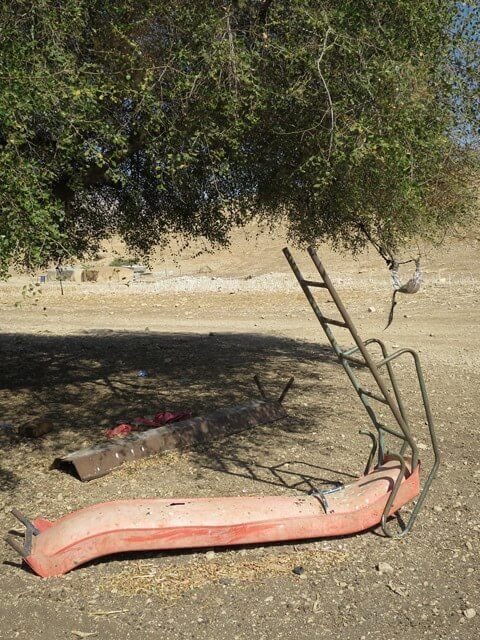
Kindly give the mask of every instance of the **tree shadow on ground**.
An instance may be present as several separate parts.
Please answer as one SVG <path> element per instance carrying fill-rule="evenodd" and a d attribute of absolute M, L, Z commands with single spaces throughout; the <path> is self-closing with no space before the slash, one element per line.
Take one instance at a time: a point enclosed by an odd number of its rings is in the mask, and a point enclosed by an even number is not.
<path fill-rule="evenodd" d="M 275 397 L 292 374 L 296 377 L 295 385 L 286 402 L 291 418 L 272 429 L 272 437 L 279 429 L 302 433 L 313 422 L 317 424 L 327 414 L 335 391 L 323 374 L 321 365 L 336 362 L 329 348 L 320 345 L 279 336 L 255 334 L 183 334 L 141 333 L 97 331 L 79 335 L 61 336 L 18 334 L 0 336 L 0 348 L 3 356 L 0 363 L 0 401 L 3 408 L 2 419 L 18 426 L 32 418 L 52 420 L 54 431 L 45 437 L 27 442 L 17 435 L 4 432 L 0 434 L 0 445 L 6 454 L 12 447 L 27 446 L 52 458 L 104 439 L 104 430 L 118 421 L 167 409 L 191 411 L 195 415 L 258 396 L 252 375 L 259 374 L 266 389 Z M 233 437 L 227 444 L 229 455 L 239 456 L 237 440 Z M 10 484 L 16 480 L 5 471 L 5 480 Z M 219 451 L 212 448 L 211 460 Z M 146 377 L 139 377 L 139 371 L 146 371 Z M 308 403 L 300 401 L 308 393 Z M 201 457 L 209 456 L 207 447 Z"/>

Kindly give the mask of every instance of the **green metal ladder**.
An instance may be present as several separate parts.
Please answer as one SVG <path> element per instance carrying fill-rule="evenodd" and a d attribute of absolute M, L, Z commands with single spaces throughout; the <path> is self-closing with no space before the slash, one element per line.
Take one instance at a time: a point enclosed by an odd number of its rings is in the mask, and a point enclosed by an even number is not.
<path fill-rule="evenodd" d="M 382 465 L 385 455 L 385 435 L 389 434 L 402 441 L 398 453 L 389 451 L 387 456 L 398 460 L 400 464 L 400 472 L 387 502 L 382 516 L 381 525 L 386 537 L 402 537 L 410 531 L 422 506 L 440 463 L 440 454 L 427 392 L 418 352 L 410 348 L 403 348 L 389 354 L 383 341 L 374 338 L 362 342 L 351 319 L 314 248 L 309 246 L 308 252 L 320 276 L 320 281 L 305 280 L 302 275 L 289 249 L 285 248 L 283 252 L 333 349 L 355 389 L 376 430 L 376 434 L 369 431 L 360 431 L 371 437 L 373 444 L 364 473 L 370 472 L 375 457 L 378 452 L 378 464 Z M 411 459 L 411 472 L 419 465 L 418 447 L 411 433 L 406 411 L 392 365 L 393 361 L 406 354 L 412 356 L 419 385 L 432 446 L 434 461 L 411 514 L 402 531 L 394 533 L 390 531 L 387 525 L 387 519 L 393 503 L 407 470 L 405 453 L 409 451 Z M 315 287 L 327 289 L 340 314 L 341 319 L 334 319 L 324 316 L 312 292 Z M 394 429 L 379 421 L 371 402 L 372 400 L 387 405 L 396 424 Z M 334 336 L 331 326 L 339 327 L 349 330 L 355 345 L 347 349 L 342 349 Z M 369 369 L 378 390 L 372 391 L 363 387 L 356 374 L 356 367 L 365 367 Z M 375 362 L 368 350 L 368 345 L 378 345 L 382 354 L 382 360 Z M 387 382 L 381 371 L 384 366 L 386 370 L 391 387 L 389 391 Z"/>

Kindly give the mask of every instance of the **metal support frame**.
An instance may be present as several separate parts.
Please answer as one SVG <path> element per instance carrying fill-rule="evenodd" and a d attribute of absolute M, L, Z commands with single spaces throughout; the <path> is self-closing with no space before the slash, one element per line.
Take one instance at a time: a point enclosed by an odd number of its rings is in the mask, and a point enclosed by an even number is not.
<path fill-rule="evenodd" d="M 21 545 L 20 541 L 9 535 L 5 537 L 5 541 L 20 554 L 24 558 L 29 556 L 32 549 L 33 537 L 39 534 L 40 532 L 30 520 L 21 512 L 17 509 L 12 509 L 11 513 L 26 527 L 25 536 Z"/>
<path fill-rule="evenodd" d="M 402 444 L 399 453 L 388 452 L 388 457 L 397 459 L 400 463 L 401 469 L 383 513 L 381 525 L 386 537 L 402 537 L 410 531 L 422 506 L 440 463 L 440 454 L 427 392 L 418 353 L 408 347 L 389 354 L 383 341 L 376 338 L 362 341 L 351 319 L 314 248 L 309 246 L 308 252 L 321 278 L 321 282 L 304 279 L 289 249 L 285 248 L 283 252 L 334 351 L 356 391 L 376 430 L 377 436 L 370 432 L 366 432 L 372 439 L 374 443 L 368 460 L 365 473 L 370 471 L 376 453 L 379 466 L 383 463 L 385 456 L 385 434 L 390 434 L 401 440 Z M 410 354 L 413 358 L 428 427 L 434 458 L 434 462 L 422 488 L 414 508 L 402 531 L 394 534 L 387 527 L 387 520 L 393 503 L 407 470 L 404 454 L 410 449 L 412 471 L 418 466 L 419 462 L 417 445 L 411 433 L 407 414 L 391 362 L 405 354 Z M 311 291 L 313 287 L 327 289 L 341 316 L 341 320 L 332 319 L 325 317 Z M 396 425 L 395 430 L 379 421 L 370 400 L 380 402 L 388 407 Z M 369 370 L 380 393 L 362 388 L 353 365 L 365 367 Z M 354 346 L 345 350 L 341 348 L 329 325 L 337 326 L 347 329 L 353 338 Z M 379 346 L 383 357 L 378 363 L 374 361 L 367 347 L 373 344 Z M 385 365 L 392 392 L 388 389 L 386 381 L 380 370 Z M 362 359 L 353 356 L 360 355 Z"/>
<path fill-rule="evenodd" d="M 270 402 L 274 401 L 269 396 L 266 392 L 258 374 L 253 375 L 253 379 L 261 395 L 263 400 Z M 288 380 L 280 394 L 276 402 L 281 405 L 292 386 L 295 379 L 292 375 Z"/>

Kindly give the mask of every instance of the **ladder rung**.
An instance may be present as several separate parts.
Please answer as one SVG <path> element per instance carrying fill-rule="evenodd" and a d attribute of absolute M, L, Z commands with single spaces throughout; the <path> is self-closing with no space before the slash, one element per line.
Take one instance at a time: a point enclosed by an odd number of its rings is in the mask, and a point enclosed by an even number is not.
<path fill-rule="evenodd" d="M 339 357 L 344 359 L 357 365 L 363 366 L 367 366 L 366 362 L 358 358 L 353 357 L 345 353 L 341 353 L 340 352 Z"/>
<path fill-rule="evenodd" d="M 360 395 L 365 395 L 375 400 L 388 405 L 388 401 L 385 398 L 378 395 L 370 391 L 366 390 L 362 388 L 359 388 L 359 391 Z"/>
<path fill-rule="evenodd" d="M 379 428 L 400 439 L 406 440 L 405 435 L 384 425 L 385 424 L 379 424 Z"/>
<path fill-rule="evenodd" d="M 360 350 L 358 346 L 354 346 L 344 351 L 343 353 L 345 356 L 349 356 L 356 352 Z"/>
<path fill-rule="evenodd" d="M 316 287 L 327 288 L 325 283 L 324 282 L 314 281 L 302 279 L 301 284 L 308 287 Z"/>
<path fill-rule="evenodd" d="M 347 324 L 343 321 L 332 319 L 322 316 L 321 321 L 327 323 L 325 324 L 330 324 L 341 327 L 347 328 Z"/>

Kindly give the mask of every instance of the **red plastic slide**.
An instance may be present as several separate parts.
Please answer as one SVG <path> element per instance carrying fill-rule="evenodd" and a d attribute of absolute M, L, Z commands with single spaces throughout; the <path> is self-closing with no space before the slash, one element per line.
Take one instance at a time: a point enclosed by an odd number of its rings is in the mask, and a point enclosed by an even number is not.
<path fill-rule="evenodd" d="M 17 515 L 27 527 L 24 548 L 12 536 L 7 539 L 36 573 L 44 577 L 61 575 L 93 559 L 115 553 L 142 550 L 161 550 L 236 545 L 327 537 L 357 533 L 379 524 L 388 499 L 400 470 L 399 461 L 387 458 L 383 465 L 352 483 L 332 492 L 293 497 L 271 496 L 186 499 L 143 499 L 119 501 L 97 504 L 72 513 L 52 522 L 38 518 L 31 523 L 21 514 Z M 419 494 L 419 466 L 415 470 L 403 479 L 391 509 L 391 515 Z"/>

